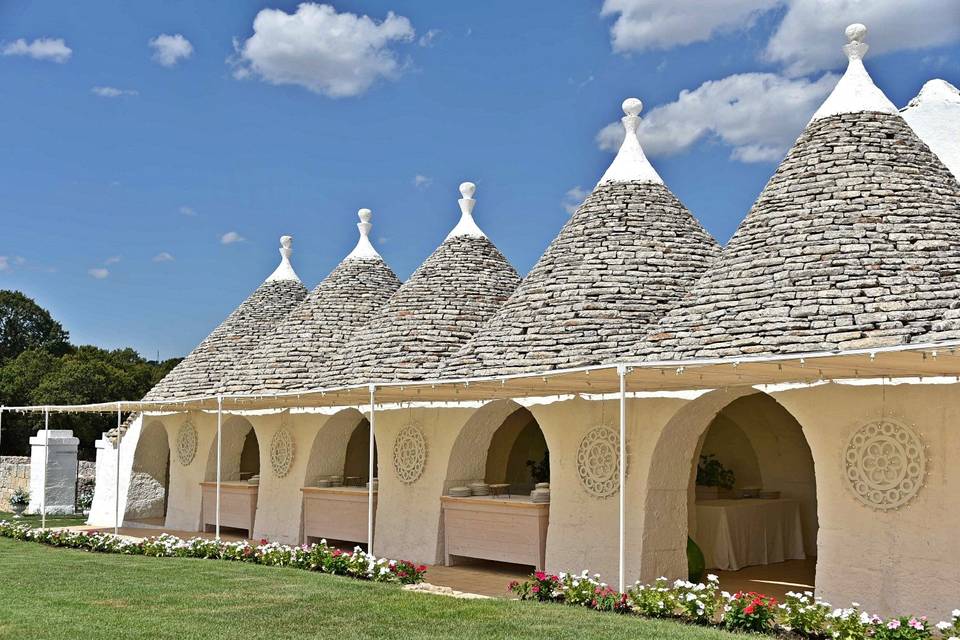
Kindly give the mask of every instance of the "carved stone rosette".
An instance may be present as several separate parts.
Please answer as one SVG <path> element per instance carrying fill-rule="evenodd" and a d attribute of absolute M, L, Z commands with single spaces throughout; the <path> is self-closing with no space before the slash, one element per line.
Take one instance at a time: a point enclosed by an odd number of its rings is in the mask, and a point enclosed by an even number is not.
<path fill-rule="evenodd" d="M 195 427 L 188 419 L 180 427 L 177 433 L 175 446 L 179 463 L 183 466 L 189 466 L 195 457 L 198 445 L 198 435 Z"/>
<path fill-rule="evenodd" d="M 858 501 L 871 508 L 884 511 L 896 509 L 905 505 L 917 495 L 925 480 L 927 468 L 926 446 L 920 436 L 913 428 L 892 419 L 882 419 L 864 425 L 852 433 L 843 451 L 843 473 L 848 488 Z"/>
<path fill-rule="evenodd" d="M 400 480 L 406 484 L 411 484 L 417 481 L 423 473 L 426 459 L 426 442 L 422 433 L 416 426 L 408 425 L 401 429 L 394 444 L 393 453 L 394 468 Z"/>
<path fill-rule="evenodd" d="M 271 466 L 276 477 L 281 478 L 286 476 L 289 472 L 293 462 L 295 450 L 295 445 L 294 438 L 290 432 L 285 426 L 283 426 L 272 436 L 270 447 L 270 456 Z"/>
<path fill-rule="evenodd" d="M 590 429 L 580 441 L 577 454 L 577 471 L 582 486 L 589 495 L 598 498 L 605 498 L 616 494 L 619 489 L 619 434 L 611 428 L 602 426 Z"/>

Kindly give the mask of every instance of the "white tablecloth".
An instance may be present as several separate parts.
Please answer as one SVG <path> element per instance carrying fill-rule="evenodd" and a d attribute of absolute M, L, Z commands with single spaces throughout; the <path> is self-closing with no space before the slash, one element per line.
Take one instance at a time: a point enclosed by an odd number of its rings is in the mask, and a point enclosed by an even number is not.
<path fill-rule="evenodd" d="M 799 503 L 795 500 L 785 499 L 743 499 L 739 500 L 705 500 L 696 502 L 696 518 L 697 534 L 695 540 L 704 553 L 707 567 L 723 570 L 737 570 L 745 566 L 760 565 L 805 558 Z"/>

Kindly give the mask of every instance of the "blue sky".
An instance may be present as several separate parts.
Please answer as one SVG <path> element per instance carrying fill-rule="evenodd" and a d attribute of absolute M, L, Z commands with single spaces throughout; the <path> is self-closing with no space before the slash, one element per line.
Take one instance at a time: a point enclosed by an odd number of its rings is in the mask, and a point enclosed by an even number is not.
<path fill-rule="evenodd" d="M 960 4 L 954 0 L 911 2 L 884 0 L 717 0 L 713 3 L 641 0 L 518 2 L 337 1 L 327 8 L 287 2 L 0 2 L 0 64 L 5 96 L 0 105 L 4 150 L 0 164 L 0 288 L 20 289 L 54 312 L 79 343 L 134 347 L 148 357 L 185 355 L 274 269 L 280 234 L 295 236 L 294 268 L 312 288 L 356 243 L 356 209 L 374 209 L 374 243 L 400 277 L 407 277 L 457 222 L 457 185 L 466 179 L 478 183 L 476 220 L 522 274 L 529 269 L 612 159 L 622 99 L 634 95 L 644 100 L 643 144 L 668 185 L 721 243 L 726 241 L 842 69 L 843 28 L 853 20 L 867 23 L 872 49 L 866 61 L 876 83 L 901 107 L 932 77 L 960 84 Z"/>

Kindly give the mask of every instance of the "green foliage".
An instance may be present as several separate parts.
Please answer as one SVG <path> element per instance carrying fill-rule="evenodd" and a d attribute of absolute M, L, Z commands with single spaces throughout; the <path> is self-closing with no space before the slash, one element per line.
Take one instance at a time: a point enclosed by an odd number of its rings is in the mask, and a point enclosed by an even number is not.
<path fill-rule="evenodd" d="M 107 350 L 92 346 L 73 346 L 66 343 L 67 333 L 45 311 L 19 292 L 0 291 L 0 403 L 7 406 L 55 404 L 81 404 L 140 398 L 178 363 L 179 358 L 160 363 L 147 361 L 131 348 Z M 94 443 L 101 433 L 116 425 L 116 416 L 93 414 L 59 414 L 51 417 L 51 428 L 71 429 L 80 440 L 81 458 L 93 459 Z M 3 453 L 10 455 L 29 455 L 28 438 L 43 426 L 43 417 L 37 414 L 23 415 L 5 413 L 3 420 Z"/>
<path fill-rule="evenodd" d="M 706 575 L 706 563 L 704 555 L 702 551 L 692 538 L 688 536 L 686 553 L 688 562 L 688 578 L 690 582 L 698 583 L 703 581 Z"/>
<path fill-rule="evenodd" d="M 54 320 L 48 312 L 31 299 L 18 291 L 0 290 L 0 364 L 29 349 L 41 349 L 56 355 L 64 353 L 69 347 L 68 334 L 59 323 Z"/>
<path fill-rule="evenodd" d="M 539 463 L 533 460 L 527 460 L 526 465 L 529 469 L 531 477 L 536 483 L 544 482 L 548 482 L 550 476 L 549 451 L 545 451 L 543 459 Z"/>
<path fill-rule="evenodd" d="M 718 487 L 725 489 L 732 489 L 735 484 L 735 475 L 733 471 L 724 467 L 724 466 L 715 456 L 715 454 L 700 455 L 700 460 L 698 465 L 696 483 L 701 486 Z"/>
<path fill-rule="evenodd" d="M 20 505 L 25 506 L 29 505 L 30 496 L 28 491 L 18 487 L 10 497 L 9 502 L 11 506 L 16 506 Z"/>

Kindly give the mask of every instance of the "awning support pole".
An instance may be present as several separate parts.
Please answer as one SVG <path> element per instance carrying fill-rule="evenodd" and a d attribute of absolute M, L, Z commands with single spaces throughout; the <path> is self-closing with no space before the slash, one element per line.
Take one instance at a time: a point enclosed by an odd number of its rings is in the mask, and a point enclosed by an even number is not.
<path fill-rule="evenodd" d="M 5 408 L 5 405 L 0 405 L 0 444 L 2 444 L 2 422 L 3 412 Z M 2 448 L 0 448 L 0 454 L 2 454 Z"/>
<path fill-rule="evenodd" d="M 115 482 L 115 517 L 114 534 L 119 535 L 119 525 L 120 521 L 119 510 L 120 467 L 120 456 L 121 428 L 122 424 L 120 403 L 118 401 L 117 406 L 117 433 L 115 443 L 116 452 L 115 461 L 116 465 Z"/>
<path fill-rule="evenodd" d="M 374 482 L 375 466 L 374 462 L 375 448 L 375 411 L 374 407 L 376 386 L 373 384 L 369 384 L 369 401 L 370 405 L 369 422 L 368 480 L 368 498 L 367 549 L 368 553 L 373 554 L 374 518 Z"/>
<path fill-rule="evenodd" d="M 625 589 L 625 476 L 626 407 L 626 392 L 625 380 L 627 371 L 625 365 L 618 365 L 617 370 L 619 381 L 619 451 L 618 455 L 619 469 L 619 525 L 618 538 L 619 546 L 618 565 L 619 569 L 618 580 L 618 592 L 623 593 Z"/>
<path fill-rule="evenodd" d="M 218 394 L 217 399 L 217 450 L 216 487 L 215 527 L 215 536 L 216 540 L 220 541 L 221 478 L 222 433 L 222 396 Z M 251 536 L 253 532 L 248 532 Z"/>
<path fill-rule="evenodd" d="M 43 485 L 41 495 L 41 528 L 45 528 L 46 516 L 46 495 L 48 468 L 49 429 L 49 407 L 44 407 L 45 424 L 44 431 L 44 447 L 43 470 Z"/>

